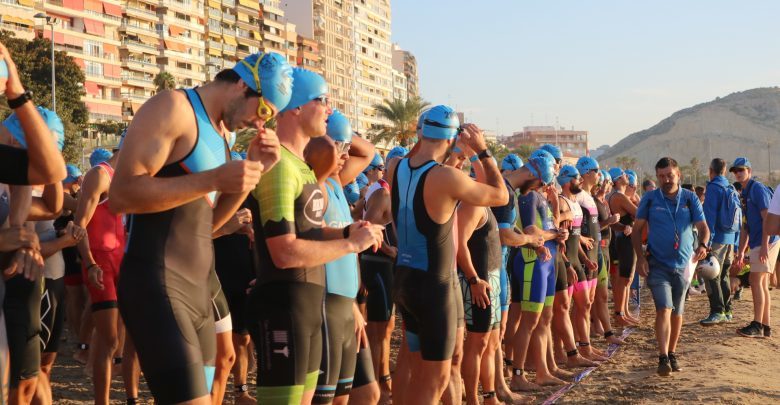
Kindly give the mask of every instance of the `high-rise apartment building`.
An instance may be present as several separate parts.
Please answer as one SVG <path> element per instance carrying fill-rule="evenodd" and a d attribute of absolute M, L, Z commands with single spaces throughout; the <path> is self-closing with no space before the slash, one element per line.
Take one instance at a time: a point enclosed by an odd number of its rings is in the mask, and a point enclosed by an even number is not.
<path fill-rule="evenodd" d="M 123 114 L 124 120 L 130 120 L 144 102 L 155 93 L 153 79 L 161 71 L 158 65 L 159 49 L 159 41 L 157 30 L 159 19 L 157 12 L 158 1 L 150 0 L 124 0 L 123 5 L 123 11 L 124 19 L 119 29 L 120 41 L 119 53 L 121 62 L 122 98 L 124 102 Z"/>
<path fill-rule="evenodd" d="M 35 37 L 35 21 L 33 17 L 36 13 L 34 0 L 0 0 L 0 30 L 6 30 L 13 31 L 18 39 L 19 38 L 30 40 Z"/>
<path fill-rule="evenodd" d="M 171 73 L 176 80 L 177 86 L 188 87 L 200 85 L 206 81 L 205 56 L 205 12 L 204 3 L 199 0 L 160 0 L 157 9 L 160 20 L 156 25 L 156 29 L 160 42 L 160 51 L 157 62 L 161 70 Z"/>
<path fill-rule="evenodd" d="M 296 25 L 288 20 L 285 15 L 285 11 L 281 7 L 281 0 L 260 0 L 261 8 L 261 24 L 263 40 L 261 50 L 268 52 L 275 52 L 284 55 L 290 64 L 295 64 L 297 56 L 296 46 L 297 38 Z"/>
<path fill-rule="evenodd" d="M 410 97 L 415 96 L 419 96 L 419 81 L 416 58 L 414 56 L 411 52 L 401 49 L 397 44 L 393 44 L 393 54 L 392 58 L 393 64 L 393 68 L 403 73 L 406 78 L 407 86 L 407 93 Z"/>
<path fill-rule="evenodd" d="M 408 91 L 406 78 L 404 74 L 396 69 L 392 69 L 393 75 L 393 99 L 407 100 L 408 96 Z"/>
<path fill-rule="evenodd" d="M 297 65 L 321 74 L 323 73 L 321 64 L 321 60 L 319 52 L 319 44 L 313 39 L 297 34 L 296 49 L 297 55 L 295 64 Z"/>
<path fill-rule="evenodd" d="M 392 67 L 391 18 L 390 0 L 355 0 L 354 32 L 356 55 L 356 66 L 357 70 L 355 84 L 357 91 L 357 131 L 364 133 L 377 126 L 383 125 L 387 122 L 378 116 L 374 106 L 383 104 L 384 100 L 393 98 L 394 81 Z"/>

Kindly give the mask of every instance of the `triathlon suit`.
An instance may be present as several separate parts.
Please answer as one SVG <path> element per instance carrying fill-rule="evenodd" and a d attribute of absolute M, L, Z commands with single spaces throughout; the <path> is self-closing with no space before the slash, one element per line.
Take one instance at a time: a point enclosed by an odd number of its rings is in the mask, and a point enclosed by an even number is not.
<path fill-rule="evenodd" d="M 244 234 L 235 233 L 214 239 L 215 267 L 218 280 L 221 285 L 222 297 L 225 297 L 232 324 L 233 333 L 244 335 L 248 334 L 246 319 L 247 291 L 250 282 L 255 276 L 255 270 L 253 253 L 249 236 Z M 242 208 L 248 208 L 255 201 L 250 194 L 242 205 Z M 215 311 L 215 326 L 219 319 Z M 221 299 L 218 294 L 215 304 Z M 220 312 L 225 312 L 223 306 Z M 214 307 L 220 308 L 221 304 Z"/>
<path fill-rule="evenodd" d="M 282 146 L 280 161 L 268 172 L 263 175 L 253 194 L 259 203 L 252 208 L 256 241 L 255 252 L 258 258 L 256 285 L 250 294 L 247 310 L 249 331 L 257 350 L 257 402 L 262 404 L 299 403 L 304 392 L 314 390 L 317 384 L 322 352 L 322 305 L 324 297 L 325 273 L 323 265 L 282 269 L 275 267 L 265 239 L 287 235 L 309 240 L 321 240 L 325 205 L 324 197 L 313 171 L 306 162 Z"/>
<path fill-rule="evenodd" d="M 581 206 L 583 213 L 582 235 L 593 239 L 593 245 L 591 249 L 583 248 L 588 258 L 591 262 L 598 263 L 598 249 L 601 238 L 600 226 L 598 220 L 598 209 L 594 199 L 591 194 L 583 190 L 579 193 L 575 195 L 577 203 Z M 594 288 L 597 283 L 598 270 L 592 271 L 583 266 L 588 284 L 588 288 Z"/>
<path fill-rule="evenodd" d="M 484 208 L 484 217 L 479 227 L 475 229 L 467 243 L 472 263 L 480 279 L 488 282 L 492 290 L 488 291 L 490 303 L 484 310 L 474 303 L 469 282 L 460 268 L 459 270 L 459 281 L 465 309 L 465 322 L 467 331 L 475 333 L 486 333 L 501 326 L 501 308 L 499 296 L 502 256 L 498 224 L 495 217 L 490 209 Z"/>
<path fill-rule="evenodd" d="M 512 301 L 521 303 L 521 310 L 538 313 L 542 312 L 543 308 L 552 306 L 554 299 L 556 279 L 555 266 L 557 251 L 557 241 L 553 239 L 545 242 L 544 246 L 548 248 L 552 257 L 546 261 L 538 260 L 535 249 L 526 247 L 520 248 L 513 264 L 512 291 Z M 519 215 L 519 225 L 522 230 L 527 226 L 534 225 L 545 231 L 555 230 L 548 202 L 544 196 L 536 191 L 532 191 L 518 197 Z"/>
<path fill-rule="evenodd" d="M 209 295 L 215 323 L 215 333 L 218 334 L 224 333 L 232 331 L 232 319 L 230 309 L 220 281 L 215 268 L 215 259 L 213 259 L 213 263 L 209 275 L 208 283 Z"/>
<path fill-rule="evenodd" d="M 156 401 L 160 403 L 175 403 L 209 395 L 215 369 L 216 335 L 208 285 L 209 276 L 213 263 L 213 245 L 212 240 L 213 208 L 217 192 L 213 192 L 186 204 L 157 213 L 130 215 L 129 236 L 119 286 L 119 308 L 127 330 L 134 342 L 145 379 Z M 182 159 L 162 167 L 155 177 L 177 177 L 213 169 L 224 164 L 228 158 L 228 147 L 224 138 L 212 125 L 198 94 L 194 89 L 185 89 L 185 93 L 193 109 L 198 129 L 197 140 L 191 151 Z"/>
<path fill-rule="evenodd" d="M 349 254 L 325 264 L 326 276 L 326 295 L 323 304 L 323 321 L 322 330 L 323 352 L 318 383 L 313 402 L 317 404 L 327 404 L 332 402 L 335 397 L 348 395 L 351 389 L 356 368 L 357 341 L 355 333 L 355 320 L 353 314 L 353 307 L 359 286 L 358 271 L 358 259 L 356 254 Z M 351 212 L 342 188 L 336 179 L 328 178 L 326 182 L 327 197 L 328 201 L 324 216 L 326 226 L 332 228 L 344 228 L 353 223 Z"/>
<path fill-rule="evenodd" d="M 436 161 L 428 161 L 417 167 L 412 167 L 408 158 L 403 158 L 396 165 L 392 190 L 392 209 L 398 235 L 398 251 L 393 296 L 404 321 L 407 344 L 411 352 L 419 352 L 425 361 L 442 361 L 451 359 L 454 351 L 457 322 L 457 302 L 453 288 L 453 277 L 455 265 L 455 241 L 453 237 L 453 224 L 454 212 L 444 224 L 438 224 L 428 215 L 423 196 L 425 181 L 431 169 L 439 165 Z"/>
<path fill-rule="evenodd" d="M 70 246 L 61 250 L 65 266 L 65 271 L 64 282 L 65 286 L 79 286 L 83 285 L 82 270 L 82 263 L 80 255 L 76 246 Z M 56 231 L 61 231 L 65 229 L 69 221 L 74 221 L 74 214 L 72 213 L 66 216 L 61 216 L 55 220 L 54 224 Z"/>
<path fill-rule="evenodd" d="M 391 294 L 394 278 L 393 270 L 394 266 L 393 259 L 380 251 L 374 252 L 370 248 L 360 255 L 361 278 L 367 291 L 366 309 L 367 321 L 372 322 L 388 322 L 392 317 L 394 310 Z M 367 190 L 365 195 L 364 220 L 366 216 L 366 207 L 371 197 L 375 192 L 383 188 L 390 192 L 390 186 L 385 180 L 381 179 L 372 184 Z M 384 224 L 383 237 L 383 243 L 393 246 L 397 244 L 390 224 Z"/>
<path fill-rule="evenodd" d="M 611 240 L 611 227 L 608 226 L 601 229 L 601 240 L 599 244 L 599 270 L 597 280 L 598 280 L 597 285 L 600 287 L 607 287 L 609 276 L 608 268 L 610 264 L 610 250 L 609 248 Z M 598 216 L 599 222 L 606 221 L 611 215 L 609 206 L 605 203 L 598 199 L 595 199 L 596 205 L 598 209 Z"/>
<path fill-rule="evenodd" d="M 556 292 L 569 288 L 570 294 L 576 291 L 582 291 L 587 289 L 588 283 L 586 277 L 586 272 L 579 258 L 579 249 L 584 218 L 583 210 L 578 203 L 562 195 L 560 196 L 567 204 L 572 213 L 573 217 L 571 224 L 569 236 L 565 242 L 566 252 L 566 258 L 577 274 L 577 282 L 568 287 L 568 273 L 562 284 L 559 278 L 556 288 Z M 566 272 L 564 266 L 564 274 Z"/>
<path fill-rule="evenodd" d="M 57 353 L 64 323 L 64 285 L 65 264 L 62 252 L 58 251 L 44 260 L 44 290 L 41 297 L 40 313 L 41 331 L 39 338 L 42 352 L 51 353 Z M 35 222 L 36 232 L 41 242 L 47 242 L 57 239 L 57 232 L 54 226 L 54 220 Z"/>
<path fill-rule="evenodd" d="M 517 218 L 516 203 L 516 194 L 514 189 L 508 181 L 504 179 L 505 184 L 509 195 L 509 199 L 506 205 L 498 207 L 492 207 L 491 210 L 497 221 L 499 229 L 513 229 Z M 509 307 L 509 268 L 507 264 L 511 247 L 502 245 L 502 259 L 500 275 L 500 292 L 499 297 L 502 312 L 507 311 Z"/>
<path fill-rule="evenodd" d="M 90 295 L 91 309 L 95 311 L 117 307 L 117 294 L 116 287 L 119 277 L 120 267 L 125 249 L 125 230 L 121 215 L 111 213 L 109 209 L 109 202 L 107 197 L 99 202 L 90 221 L 86 227 L 89 243 L 90 251 L 96 263 L 103 271 L 103 280 L 104 290 L 99 289 L 87 281 L 87 287 Z M 106 161 L 95 166 L 100 169 L 105 170 L 111 180 L 113 179 L 114 170 Z M 84 265 L 82 276 L 84 280 L 88 280 L 88 270 Z"/>
<path fill-rule="evenodd" d="M 636 258 L 630 236 L 624 235 L 622 231 L 616 231 L 613 244 L 614 248 L 611 255 L 611 259 L 618 262 L 618 273 L 620 277 L 626 278 L 630 278 L 634 271 Z M 626 226 L 633 226 L 634 221 L 634 217 L 627 213 L 621 215 L 619 223 Z M 610 197 L 614 196 L 617 192 L 614 192 Z"/>
<path fill-rule="evenodd" d="M 6 400 L 9 388 L 9 352 L 6 323 L 6 319 L 2 306 L 0 306 L 0 396 Z M 8 190 L 4 190 L 0 196 L 0 227 L 6 222 L 10 212 L 10 204 Z M 0 305 L 5 301 L 5 282 L 0 276 Z M 13 170 L 19 171 L 19 166 Z M 1 254 L 0 259 L 5 257 Z"/>

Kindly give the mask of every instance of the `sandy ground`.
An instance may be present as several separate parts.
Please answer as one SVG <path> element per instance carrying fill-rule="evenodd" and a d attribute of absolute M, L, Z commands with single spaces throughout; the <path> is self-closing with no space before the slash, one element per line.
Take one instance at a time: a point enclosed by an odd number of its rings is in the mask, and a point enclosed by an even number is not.
<path fill-rule="evenodd" d="M 750 291 L 746 290 L 741 301 L 735 303 L 735 322 L 707 328 L 699 326 L 697 321 L 707 315 L 709 307 L 706 296 L 693 296 L 686 304 L 686 318 L 678 354 L 683 371 L 666 378 L 658 377 L 655 372 L 657 361 L 654 333 L 652 326 L 654 311 L 648 291 L 644 290 L 642 312 L 643 325 L 632 332 L 628 339 L 629 344 L 617 351 L 610 362 L 602 365 L 556 402 L 559 403 L 619 403 L 644 404 L 698 402 L 704 403 L 751 404 L 780 403 L 780 324 L 774 322 L 777 330 L 773 339 L 748 339 L 737 336 L 734 330 L 752 320 L 752 304 Z M 55 404 L 91 404 L 91 381 L 83 372 L 83 367 L 71 359 L 73 344 L 63 344 L 54 369 L 53 384 Z M 120 378 L 115 378 L 112 387 L 111 400 L 124 404 L 124 391 Z M 551 388 L 532 396 L 533 402 L 541 403 L 558 390 Z M 773 313 L 780 317 L 780 299 L 777 291 L 773 291 Z M 151 403 L 151 397 L 142 382 L 141 402 Z M 401 340 L 394 333 L 393 346 L 394 355 Z M 601 340 L 593 338 L 598 348 L 607 349 Z"/>

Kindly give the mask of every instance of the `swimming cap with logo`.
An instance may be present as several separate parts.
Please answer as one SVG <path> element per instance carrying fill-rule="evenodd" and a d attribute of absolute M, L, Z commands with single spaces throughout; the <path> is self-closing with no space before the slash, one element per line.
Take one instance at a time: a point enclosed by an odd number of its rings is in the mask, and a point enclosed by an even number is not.
<path fill-rule="evenodd" d="M 457 114 L 451 107 L 444 105 L 437 105 L 428 111 L 423 121 L 422 132 L 423 137 L 434 139 L 452 140 L 459 132 L 460 124 Z"/>
<path fill-rule="evenodd" d="M 386 162 L 393 158 L 400 157 L 404 157 L 409 151 L 405 148 L 401 146 L 396 146 L 388 152 L 385 158 Z"/>
<path fill-rule="evenodd" d="M 619 167 L 613 167 L 608 170 L 610 177 L 613 182 L 617 181 L 617 179 L 625 174 L 625 172 Z"/>
<path fill-rule="evenodd" d="M 292 95 L 287 106 L 281 112 L 288 111 L 300 107 L 309 102 L 317 98 L 327 95 L 328 91 L 328 86 L 325 80 L 321 75 L 306 69 L 295 67 L 292 74 L 293 82 Z"/>
<path fill-rule="evenodd" d="M 588 156 L 584 156 L 579 158 L 576 164 L 576 167 L 580 174 L 585 174 L 592 170 L 599 170 L 599 166 L 598 162 L 594 159 Z"/>
<path fill-rule="evenodd" d="M 522 167 L 523 165 L 522 159 L 518 155 L 514 154 L 509 154 L 502 160 L 501 167 L 502 171 L 506 170 L 513 171 L 518 169 Z"/>
<path fill-rule="evenodd" d="M 72 164 L 66 164 L 66 168 L 67 174 L 66 178 L 63 180 L 63 184 L 73 183 L 77 181 L 79 177 L 83 175 L 80 169 L 76 166 Z"/>
<path fill-rule="evenodd" d="M 248 87 L 257 92 L 262 94 L 263 98 L 270 102 L 280 111 L 284 109 L 288 104 L 291 98 L 293 85 L 292 74 L 292 68 L 285 57 L 275 52 L 270 52 L 266 53 L 256 53 L 248 56 L 233 67 L 233 70 L 238 74 Z"/>
<path fill-rule="evenodd" d="M 556 161 L 560 161 L 562 158 L 562 153 L 561 149 L 557 146 L 552 144 L 545 144 L 540 147 L 540 149 L 544 150 L 551 154 Z"/>
<path fill-rule="evenodd" d="M 551 183 L 554 178 L 554 160 L 550 154 L 545 152 L 546 156 L 534 157 L 530 158 L 525 166 L 528 167 L 532 175 L 541 180 L 542 183 L 546 185 Z"/>
<path fill-rule="evenodd" d="M 579 171 L 574 166 L 570 165 L 565 165 L 560 169 L 560 173 L 557 177 L 557 181 L 560 186 L 564 186 L 566 184 L 579 177 L 580 175 Z"/>

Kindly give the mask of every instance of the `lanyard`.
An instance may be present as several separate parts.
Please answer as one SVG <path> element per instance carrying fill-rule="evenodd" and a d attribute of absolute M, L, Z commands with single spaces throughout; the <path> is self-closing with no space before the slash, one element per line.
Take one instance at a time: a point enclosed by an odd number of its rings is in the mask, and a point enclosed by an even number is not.
<path fill-rule="evenodd" d="M 672 220 L 672 224 L 674 228 L 675 240 L 674 248 L 676 251 L 679 247 L 679 243 L 680 239 L 679 234 L 676 223 L 676 215 L 678 210 L 682 192 L 678 187 L 678 189 L 674 214 L 673 215 L 671 211 L 666 200 L 667 200 L 659 188 L 659 193 L 662 197 L 664 204 L 665 209 L 666 208 L 667 212 Z"/>

